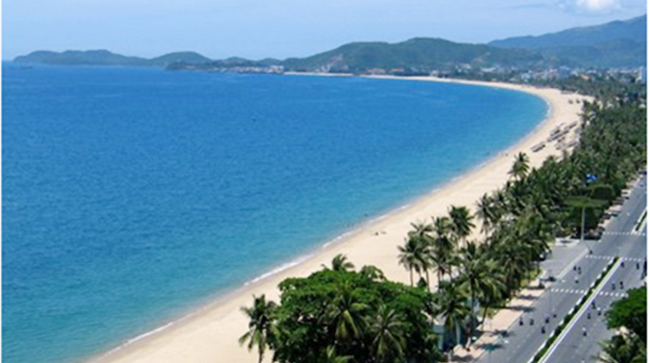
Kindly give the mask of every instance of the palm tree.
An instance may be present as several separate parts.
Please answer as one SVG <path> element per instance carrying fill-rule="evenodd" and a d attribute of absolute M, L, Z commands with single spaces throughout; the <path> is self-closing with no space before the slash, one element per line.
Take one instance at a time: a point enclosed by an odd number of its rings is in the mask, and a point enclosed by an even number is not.
<path fill-rule="evenodd" d="M 346 256 L 342 254 L 338 254 L 333 258 L 332 262 L 332 266 L 331 270 L 336 272 L 343 271 L 349 271 L 354 269 L 354 265 L 349 261 L 348 261 Z M 324 265 L 322 265 L 323 268 L 328 269 L 328 267 Z"/>
<path fill-rule="evenodd" d="M 411 236 L 426 237 L 429 233 L 433 232 L 433 226 L 430 224 L 423 222 L 419 221 L 416 223 L 410 223 L 413 228 L 412 230 L 408 232 L 408 235 Z"/>
<path fill-rule="evenodd" d="M 453 257 L 456 247 L 455 240 L 450 236 L 452 227 L 451 220 L 447 217 L 436 217 L 433 221 L 433 229 L 434 231 L 431 243 L 431 247 L 429 251 L 430 255 L 429 259 L 431 267 L 435 269 L 437 272 L 438 281 L 440 282 L 442 278 L 446 273 L 450 273 L 453 262 Z"/>
<path fill-rule="evenodd" d="M 486 254 L 482 253 L 474 242 L 468 242 L 466 247 L 461 250 L 459 255 L 461 269 L 459 280 L 462 286 L 469 291 L 470 303 L 470 338 L 474 333 L 477 317 L 475 311 L 476 302 L 481 300 L 481 296 L 493 296 L 501 290 L 501 283 L 495 277 L 494 273 L 496 270 L 496 262 L 488 259 Z M 470 339 L 467 343 L 471 343 Z"/>
<path fill-rule="evenodd" d="M 362 329 L 364 325 L 363 314 L 368 307 L 366 304 L 359 302 L 358 298 L 347 281 L 341 287 L 340 292 L 328 307 L 326 317 L 334 329 L 336 341 L 345 344 L 351 339 L 357 339 L 361 337 L 363 331 Z"/>
<path fill-rule="evenodd" d="M 498 240 L 493 241 L 494 247 L 491 252 L 493 257 L 497 262 L 505 276 L 506 285 L 508 289 L 508 295 L 518 290 L 520 282 L 531 264 L 530 256 L 530 252 L 526 250 L 521 240 L 520 241 L 511 229 L 508 228 L 504 231 L 499 231 Z"/>
<path fill-rule="evenodd" d="M 522 180 L 527 174 L 530 168 L 529 163 L 529 158 L 525 153 L 521 152 L 515 156 L 515 161 L 509 173 L 512 176 L 517 180 Z"/>
<path fill-rule="evenodd" d="M 384 362 L 391 358 L 398 358 L 403 356 L 406 345 L 403 329 L 405 325 L 401 317 L 392 309 L 389 310 L 385 305 L 380 305 L 377 311 L 377 315 L 372 318 L 368 325 L 370 334 L 374 337 L 372 341 L 373 351 L 378 362 Z"/>
<path fill-rule="evenodd" d="M 494 228 L 499 222 L 507 217 L 507 213 L 509 209 L 508 206 L 508 201 L 506 195 L 505 189 L 498 189 L 492 193 L 492 199 L 495 207 L 494 214 L 494 220 L 491 221 L 491 224 Z"/>
<path fill-rule="evenodd" d="M 498 306 L 502 301 L 507 292 L 507 288 L 504 282 L 504 275 L 496 261 L 490 259 L 486 264 L 487 275 L 489 281 L 480 287 L 480 291 L 478 295 L 478 300 L 483 309 L 483 316 L 481 320 L 481 324 L 485 324 L 486 319 L 490 309 Z"/>
<path fill-rule="evenodd" d="M 460 333 L 464 321 L 469 313 L 469 308 L 467 304 L 468 297 L 466 292 L 459 284 L 452 282 L 444 282 L 440 284 L 438 296 L 438 306 L 437 315 L 441 317 L 446 331 L 452 334 L 453 338 L 453 346 L 457 345 L 460 341 Z M 453 347 L 450 350 L 450 361 Z"/>
<path fill-rule="evenodd" d="M 482 223 L 481 227 L 481 231 L 487 235 L 492 227 L 492 223 L 496 218 L 496 209 L 494 203 L 494 199 L 486 193 L 481 197 L 477 203 L 477 211 L 475 215 Z"/>
<path fill-rule="evenodd" d="M 240 337 L 238 341 L 241 346 L 248 341 L 247 347 L 250 352 L 256 344 L 257 345 L 259 358 L 258 362 L 262 362 L 264 353 L 271 339 L 277 335 L 273 321 L 273 313 L 276 308 L 276 304 L 272 301 L 266 302 L 265 294 L 258 297 L 254 297 L 254 302 L 252 307 L 242 307 L 241 311 L 245 313 L 249 319 L 248 330 L 245 334 Z"/>
<path fill-rule="evenodd" d="M 434 230 L 433 225 L 420 221 L 416 223 L 410 223 L 413 229 L 408 232 L 408 238 L 415 238 L 419 240 L 418 243 L 422 244 L 423 249 L 425 249 L 424 254 L 420 258 L 420 265 L 421 271 L 425 272 L 426 282 L 426 286 L 429 291 L 430 287 L 430 281 L 429 270 L 431 267 L 431 262 L 427 253 L 430 248 L 432 244 L 432 238 L 431 234 Z"/>
<path fill-rule="evenodd" d="M 520 215 L 522 210 L 526 207 L 526 198 L 530 192 L 529 188 L 529 184 L 527 183 L 527 179 L 523 179 L 519 180 L 515 180 L 514 182 L 508 181 L 505 188 L 505 197 L 507 201 L 508 208 L 508 212 L 513 215 L 516 216 Z"/>
<path fill-rule="evenodd" d="M 430 258 L 431 267 L 435 272 L 437 276 L 438 286 L 440 284 L 444 275 L 450 272 L 452 265 L 449 255 L 443 253 L 439 254 L 439 253 L 432 252 Z"/>
<path fill-rule="evenodd" d="M 368 279 L 374 281 L 386 281 L 386 278 L 382 271 L 376 267 L 372 265 L 364 265 L 359 272 L 362 276 L 364 276 Z"/>
<path fill-rule="evenodd" d="M 324 356 L 318 361 L 321 363 L 348 363 L 352 357 L 353 356 L 337 356 L 335 347 L 333 346 L 328 346 L 326 349 Z"/>
<path fill-rule="evenodd" d="M 452 228 L 452 224 L 451 220 L 447 217 L 436 217 L 433 221 L 433 229 L 432 248 L 438 250 L 442 250 L 451 251 L 455 250 L 456 246 L 455 242 L 451 236 Z"/>
<path fill-rule="evenodd" d="M 611 340 L 599 344 L 603 350 L 601 354 L 595 357 L 601 363 L 646 363 L 646 345 L 635 335 L 627 334 L 623 333 L 612 337 Z"/>
<path fill-rule="evenodd" d="M 533 210 L 527 210 L 519 219 L 516 224 L 521 224 L 522 226 L 518 233 L 520 237 L 519 238 L 531 253 L 531 260 L 536 262 L 539 264 L 540 260 L 539 256 L 551 250 L 549 244 L 553 239 L 551 231 L 552 226 L 544 220 L 543 216 Z"/>
<path fill-rule="evenodd" d="M 451 205 L 449 212 L 449 216 L 451 220 L 451 229 L 455 236 L 460 240 L 464 242 L 466 237 L 469 236 L 474 225 L 472 222 L 473 217 L 470 213 L 467 207 L 458 207 Z"/>
<path fill-rule="evenodd" d="M 400 251 L 399 258 L 399 264 L 405 267 L 410 273 L 410 278 L 411 286 L 413 286 L 413 273 L 414 269 L 419 275 L 425 266 L 423 263 L 427 258 L 427 246 L 424 244 L 422 239 L 413 236 L 406 239 L 406 242 L 404 246 L 398 246 L 398 250 Z"/>

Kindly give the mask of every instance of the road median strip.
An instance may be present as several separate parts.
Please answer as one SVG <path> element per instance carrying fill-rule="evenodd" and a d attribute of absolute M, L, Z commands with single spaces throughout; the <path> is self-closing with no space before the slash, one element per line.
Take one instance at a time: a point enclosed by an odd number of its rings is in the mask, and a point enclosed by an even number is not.
<path fill-rule="evenodd" d="M 641 229 L 647 218 L 647 207 L 637 222 L 636 226 L 635 224 L 634 232 L 638 232 Z"/>

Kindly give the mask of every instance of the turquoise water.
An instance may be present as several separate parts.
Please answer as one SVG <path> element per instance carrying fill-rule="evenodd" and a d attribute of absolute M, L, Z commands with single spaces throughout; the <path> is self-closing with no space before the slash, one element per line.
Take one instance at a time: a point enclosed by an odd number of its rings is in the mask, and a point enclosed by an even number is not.
<path fill-rule="evenodd" d="M 36 67 L 27 70 L 3 64 L 3 203 L 3 353 L 3 362 L 74 362 L 113 348 L 220 295 L 285 264 L 359 224 L 406 203 L 479 164 L 532 130 L 545 116 L 547 105 L 539 98 L 507 90 L 462 85 L 373 79 L 165 72 L 153 69 Z"/>

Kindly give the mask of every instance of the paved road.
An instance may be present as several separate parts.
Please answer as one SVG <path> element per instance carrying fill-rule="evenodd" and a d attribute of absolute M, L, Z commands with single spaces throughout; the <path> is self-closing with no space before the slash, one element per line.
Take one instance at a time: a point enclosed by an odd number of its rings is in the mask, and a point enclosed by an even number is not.
<path fill-rule="evenodd" d="M 597 362 L 596 356 L 601 350 L 598 343 L 611 337 L 614 332 L 606 328 L 604 313 L 614 301 L 626 296 L 625 290 L 643 286 L 643 267 L 644 259 L 647 254 L 646 236 L 642 235 L 628 236 L 622 252 L 622 263 L 618 264 L 611 278 L 604 282 L 603 289 L 596 297 L 594 301 L 596 307 L 601 307 L 603 315 L 598 316 L 597 311 L 591 308 L 579 315 L 575 324 L 549 357 L 546 362 L 586 362 Z M 587 336 L 583 335 L 582 328 L 587 332 Z M 621 281 L 623 282 L 623 290 L 620 286 Z M 647 232 L 645 227 L 643 233 Z M 639 269 L 636 268 L 639 263 Z"/>
<path fill-rule="evenodd" d="M 645 244 L 637 241 L 645 241 L 645 228 L 640 232 L 633 232 L 636 222 L 643 212 L 647 204 L 645 190 L 646 176 L 633 190 L 629 198 L 624 204 L 620 214 L 609 225 L 600 241 L 590 241 L 570 247 L 557 247 L 553 249 L 553 257 L 543 263 L 541 267 L 557 278 L 556 282 L 546 286 L 546 290 L 530 308 L 524 308 L 515 306 L 510 308 L 524 310 L 521 321 L 514 323 L 503 335 L 498 344 L 485 347 L 488 351 L 476 361 L 483 363 L 500 362 L 528 362 L 542 345 L 561 320 L 584 294 L 613 257 L 619 254 L 641 258 L 646 255 Z M 614 299 L 621 295 L 603 295 L 601 303 L 598 297 L 599 304 L 609 304 L 608 298 Z M 601 328 L 602 332 L 609 334 L 605 328 L 593 325 L 592 329 Z M 587 346 L 585 341 L 582 354 L 592 354 L 586 351 Z M 563 362 L 566 360 L 549 360 L 549 362 Z M 624 278 L 626 283 L 628 276 L 615 277 L 612 278 Z M 600 337 L 596 334 L 589 338 L 597 339 Z M 614 293 L 622 293 L 619 287 Z M 581 325 L 576 331 L 581 334 Z M 570 333 L 567 337 L 568 342 L 574 341 L 569 338 Z M 562 350 L 558 349 L 558 354 L 563 354 Z M 547 317 L 550 323 L 544 323 Z M 608 335 L 602 335 L 604 340 Z M 642 243 L 643 250 L 639 249 Z M 626 263 L 626 269 L 630 269 Z"/>

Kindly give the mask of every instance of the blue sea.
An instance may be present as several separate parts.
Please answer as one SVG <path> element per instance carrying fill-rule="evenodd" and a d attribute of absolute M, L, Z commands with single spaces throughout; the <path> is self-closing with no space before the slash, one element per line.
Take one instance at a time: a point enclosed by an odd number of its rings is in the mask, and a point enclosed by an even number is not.
<path fill-rule="evenodd" d="M 2 85 L 2 338 L 2 361 L 6 363 L 78 362 L 127 342 L 306 254 L 354 227 L 407 203 L 481 163 L 526 135 L 547 115 L 547 104 L 537 97 L 508 90 L 455 84 L 358 78 L 192 73 L 147 69 L 37 66 L 28 70 L 4 62 Z"/>

